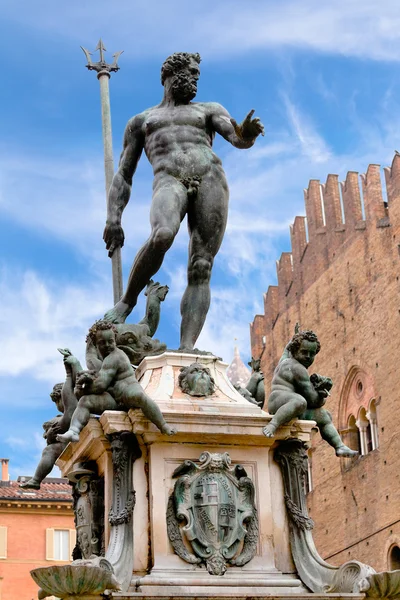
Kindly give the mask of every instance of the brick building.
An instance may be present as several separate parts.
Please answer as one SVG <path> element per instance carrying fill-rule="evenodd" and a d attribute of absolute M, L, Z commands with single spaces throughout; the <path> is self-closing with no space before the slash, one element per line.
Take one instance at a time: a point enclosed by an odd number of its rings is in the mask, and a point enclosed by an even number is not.
<path fill-rule="evenodd" d="M 75 543 L 75 535 L 71 489 L 66 480 L 57 478 L 46 478 L 39 491 L 33 490 L 23 490 L 18 486 L 22 478 L 17 481 L 8 481 L 8 459 L 0 459 L 2 463 L 2 477 L 0 483 L 0 600 L 36 600 L 38 588 L 30 575 L 31 569 L 56 563 L 61 564 L 70 562 L 71 553 Z"/>
<path fill-rule="evenodd" d="M 312 484 L 308 497 L 309 513 L 315 522 L 314 539 L 321 556 L 337 566 L 352 557 L 371 565 L 378 570 L 400 568 L 400 516 L 398 506 L 400 491 L 400 416 L 399 410 L 400 268 L 400 155 L 396 153 L 391 167 L 385 169 L 386 192 L 383 196 L 379 165 L 370 165 L 365 175 L 349 172 L 344 183 L 339 184 L 337 175 L 329 175 L 324 185 L 313 179 L 305 193 L 306 218 L 297 216 L 291 229 L 291 252 L 283 252 L 277 264 L 278 285 L 269 287 L 264 297 L 264 314 L 255 316 L 251 329 L 252 356 L 258 357 L 264 348 L 261 367 L 264 372 L 267 398 L 274 368 L 298 321 L 303 329 L 310 328 L 318 333 L 322 349 L 310 371 L 333 377 L 334 386 L 327 405 L 345 442 L 361 454 L 356 459 L 337 459 L 332 448 L 316 434 L 310 451 Z"/>

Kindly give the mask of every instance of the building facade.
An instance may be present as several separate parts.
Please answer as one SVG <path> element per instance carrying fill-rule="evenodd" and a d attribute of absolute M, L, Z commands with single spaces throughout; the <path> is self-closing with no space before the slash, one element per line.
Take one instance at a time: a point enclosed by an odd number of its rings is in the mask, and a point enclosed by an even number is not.
<path fill-rule="evenodd" d="M 400 489 L 400 437 L 398 341 L 400 334 L 400 156 L 397 152 L 390 168 L 385 168 L 386 192 L 383 196 L 380 167 L 370 164 L 365 175 L 349 172 L 344 183 L 339 184 L 337 175 L 329 175 L 325 184 L 312 179 L 305 193 L 306 217 L 296 217 L 291 230 L 292 252 L 283 252 L 277 264 L 278 285 L 269 287 L 264 297 L 264 314 L 255 316 L 251 329 L 252 356 L 262 356 L 261 368 L 264 373 L 267 399 L 274 369 L 298 321 L 303 329 L 313 329 L 318 335 L 322 347 L 310 371 L 333 377 L 334 387 L 326 405 L 345 443 L 361 453 L 354 459 L 339 459 L 316 432 L 310 452 L 310 474 L 308 508 L 315 523 L 314 536 L 317 548 L 323 558 L 336 565 L 353 558 L 372 565 L 377 571 L 400 568 L 400 516 L 398 508 Z"/>
<path fill-rule="evenodd" d="M 8 478 L 8 459 L 0 459 L 2 463 L 2 479 L 0 483 L 0 600 L 36 600 L 38 588 L 30 575 L 30 570 L 37 567 L 71 562 L 71 555 L 75 542 L 75 534 L 71 488 L 66 480 L 57 478 L 48 478 L 44 480 L 40 490 L 23 490 L 18 486 L 23 478 L 13 481 Z"/>

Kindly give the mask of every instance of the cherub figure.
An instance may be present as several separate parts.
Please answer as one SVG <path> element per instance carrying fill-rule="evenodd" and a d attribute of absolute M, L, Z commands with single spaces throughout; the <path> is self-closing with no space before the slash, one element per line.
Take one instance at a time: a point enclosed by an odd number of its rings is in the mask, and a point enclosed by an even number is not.
<path fill-rule="evenodd" d="M 58 435 L 57 439 L 63 442 L 78 441 L 80 432 L 88 422 L 91 414 L 101 414 L 106 410 L 128 410 L 132 408 L 140 408 L 148 419 L 156 425 L 162 433 L 169 435 L 175 434 L 176 430 L 167 424 L 158 406 L 144 391 L 136 379 L 134 370 L 126 354 L 116 346 L 116 335 L 115 326 L 107 321 L 99 320 L 91 328 L 88 335 L 98 351 L 103 360 L 99 372 L 84 371 L 79 374 L 75 388 L 75 395 L 79 400 L 78 405 L 72 417 L 70 428 L 65 434 Z"/>
<path fill-rule="evenodd" d="M 315 333 L 311 330 L 301 331 L 296 323 L 295 334 L 287 345 L 275 370 L 271 385 L 271 393 L 268 400 L 268 412 L 274 416 L 270 423 L 262 430 L 267 437 L 273 437 L 278 427 L 289 422 L 296 417 L 303 419 L 316 421 L 322 438 L 334 448 L 337 456 L 352 457 L 359 454 L 345 445 L 332 422 L 331 413 L 323 407 L 333 383 L 331 379 L 317 374 L 309 375 L 307 370 L 313 363 L 316 355 L 320 350 L 320 343 Z"/>
<path fill-rule="evenodd" d="M 72 415 L 77 403 L 74 393 L 74 388 L 77 374 L 82 368 L 77 358 L 67 349 L 59 349 L 64 358 L 63 360 L 66 372 L 66 378 L 64 384 L 59 383 L 54 386 L 50 396 L 57 408 L 64 415 L 59 415 L 48 421 L 43 424 L 44 432 L 43 437 L 47 440 L 47 445 L 42 452 L 42 456 L 33 477 L 19 486 L 24 489 L 40 489 L 41 483 L 46 476 L 52 471 L 56 461 L 66 447 L 66 443 L 57 440 L 57 434 L 64 432 L 69 428 Z"/>
<path fill-rule="evenodd" d="M 245 388 L 238 384 L 234 384 L 235 389 L 247 400 L 251 403 L 263 408 L 265 400 L 265 395 L 264 376 L 260 368 L 261 366 L 261 357 L 257 359 L 252 357 L 252 360 L 248 363 L 252 370 L 251 376 Z"/>

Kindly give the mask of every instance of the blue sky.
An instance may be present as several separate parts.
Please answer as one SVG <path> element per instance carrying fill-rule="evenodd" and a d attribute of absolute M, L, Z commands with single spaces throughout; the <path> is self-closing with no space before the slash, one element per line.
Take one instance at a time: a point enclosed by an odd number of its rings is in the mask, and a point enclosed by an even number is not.
<path fill-rule="evenodd" d="M 230 363 L 236 338 L 244 360 L 249 358 L 249 323 L 262 308 L 262 294 L 276 281 L 275 262 L 282 251 L 290 250 L 289 225 L 297 214 L 304 214 L 303 191 L 311 177 L 325 181 L 327 173 L 338 173 L 342 181 L 348 169 L 364 172 L 370 162 L 389 165 L 400 138 L 400 14 L 397 0 L 334 0 L 326 4 L 316 0 L 224 0 L 193 3 L 182 0 L 159 0 L 107 2 L 103 0 L 61 3 L 50 0 L 1 1 L 0 41 L 2 72 L 0 158 L 0 322 L 2 356 L 0 362 L 0 456 L 10 458 L 11 476 L 32 473 L 42 448 L 42 422 L 56 414 L 48 395 L 54 383 L 62 381 L 63 366 L 56 347 L 69 347 L 83 362 L 85 330 L 112 305 L 110 263 L 101 238 L 105 219 L 104 179 L 98 81 L 94 73 L 87 72 L 80 44 L 93 51 L 101 35 L 110 54 L 122 49 L 121 70 L 110 81 L 114 153 L 117 164 L 125 124 L 131 116 L 159 102 L 163 94 L 158 72 L 165 57 L 178 50 L 199 52 L 202 57 L 198 101 L 220 101 L 239 122 L 252 107 L 265 125 L 266 134 L 249 150 L 236 150 L 221 138 L 215 141 L 215 151 L 222 158 L 230 186 L 231 200 L 228 230 L 213 271 L 212 306 L 198 346 L 215 352 Z M 179 336 L 179 303 L 185 284 L 188 239 L 185 222 L 156 279 L 170 286 L 156 337 L 177 348 Z M 151 170 L 144 156 L 136 173 L 131 200 L 122 220 L 126 235 L 123 259 L 125 281 L 134 255 L 149 233 L 148 213 L 151 194 Z M 143 315 L 143 298 L 129 319 L 136 323 Z"/>

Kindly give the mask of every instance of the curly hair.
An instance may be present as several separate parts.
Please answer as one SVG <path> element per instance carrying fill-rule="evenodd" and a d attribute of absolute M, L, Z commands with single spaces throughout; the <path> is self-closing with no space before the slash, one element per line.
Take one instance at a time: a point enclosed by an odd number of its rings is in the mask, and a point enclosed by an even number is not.
<path fill-rule="evenodd" d="M 51 391 L 50 396 L 53 402 L 56 402 L 61 396 L 62 389 L 63 387 L 63 383 L 58 383 L 54 385 L 53 388 L 52 393 Z"/>
<path fill-rule="evenodd" d="M 103 320 L 97 320 L 90 328 L 88 334 L 86 338 L 86 342 L 91 341 L 95 346 L 96 342 L 96 335 L 98 331 L 104 331 L 111 330 L 115 333 L 117 332 L 116 328 L 111 322 Z"/>
<path fill-rule="evenodd" d="M 292 338 L 287 347 L 292 354 L 298 351 L 300 347 L 303 340 L 316 343 L 317 344 L 316 355 L 320 350 L 321 346 L 316 333 L 311 330 L 304 330 L 306 331 L 301 331 L 295 334 Z"/>
<path fill-rule="evenodd" d="M 169 56 L 164 62 L 161 68 L 161 82 L 163 86 L 165 81 L 169 76 L 170 76 L 178 72 L 189 65 L 191 60 L 193 60 L 199 64 L 200 64 L 201 60 L 200 54 L 196 53 L 178 52 Z"/>

